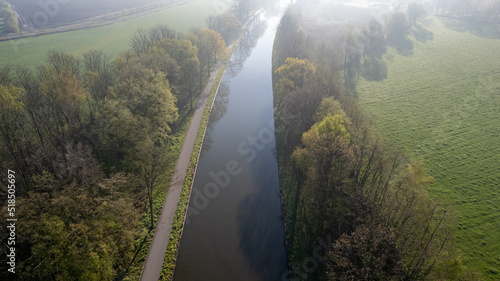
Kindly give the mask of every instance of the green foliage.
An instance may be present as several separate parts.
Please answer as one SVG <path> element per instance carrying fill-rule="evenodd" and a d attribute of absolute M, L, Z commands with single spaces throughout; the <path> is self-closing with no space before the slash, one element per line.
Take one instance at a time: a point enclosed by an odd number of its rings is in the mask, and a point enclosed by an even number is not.
<path fill-rule="evenodd" d="M 207 19 L 207 24 L 208 28 L 220 33 L 227 45 L 228 45 L 237 39 L 239 32 L 242 27 L 242 23 L 231 13 L 227 13 L 217 16 L 209 16 Z"/>
<path fill-rule="evenodd" d="M 389 145 L 385 144 L 370 126 L 370 121 L 359 111 L 355 99 L 336 87 L 336 73 L 343 65 L 346 90 L 355 93 L 358 74 L 361 69 L 361 53 L 357 35 L 352 29 L 347 31 L 345 40 L 339 49 L 328 49 L 333 52 L 342 52 L 344 56 L 343 64 L 334 56 L 320 56 L 328 53 L 324 48 L 311 60 L 319 63 L 315 75 L 319 79 L 311 79 L 297 90 L 293 80 L 287 81 L 280 76 L 275 78 L 275 120 L 277 128 L 278 157 L 280 166 L 280 182 L 285 183 L 283 188 L 286 210 L 287 241 L 292 260 L 293 277 L 303 280 L 320 280 L 328 278 L 325 274 L 329 271 L 331 280 L 419 280 L 435 275 L 444 280 L 466 279 L 471 277 L 464 271 L 459 252 L 454 249 L 448 227 L 449 213 L 429 197 L 427 191 L 432 181 L 421 161 L 413 161 L 406 165 L 403 157 Z M 336 241 L 330 252 L 330 261 L 318 261 L 318 269 L 312 273 L 302 266 L 310 256 L 318 253 L 318 247 L 325 248 L 317 239 L 329 237 Z M 364 49 L 370 60 L 379 60 L 385 49 L 379 47 L 379 41 Z M 286 146 L 296 146 L 290 136 L 297 130 L 302 136 L 302 143 L 291 154 Z M 329 93 L 332 97 L 322 97 L 318 103 L 309 102 L 318 92 Z M 304 130 L 299 120 L 307 120 L 308 117 L 317 122 Z M 367 36 L 382 39 L 376 32 L 376 23 Z M 299 115 L 296 122 L 285 122 L 289 117 L 290 112 Z M 300 102 L 300 97 L 307 97 L 310 106 L 302 107 Z M 284 42 L 275 42 L 275 53 L 280 45 Z M 436 270 L 436 264 L 445 267 Z M 295 75 L 298 82 L 302 79 L 299 75 Z"/>
<path fill-rule="evenodd" d="M 200 70 L 206 72 L 206 76 L 208 77 L 212 69 L 215 65 L 219 59 L 223 58 L 227 53 L 226 45 L 223 38 L 220 34 L 213 30 L 207 29 L 200 29 L 193 32 L 192 36 L 188 36 L 188 38 L 198 49 L 198 58 L 200 62 Z M 199 78 L 203 77 L 201 73 Z"/>
<path fill-rule="evenodd" d="M 355 147 L 349 146 L 349 135 L 344 127 L 341 115 L 330 116 L 325 117 L 321 122 L 315 124 L 309 131 L 304 133 L 302 140 L 303 147 L 295 150 L 292 156 L 294 163 L 304 174 L 306 179 L 301 192 L 302 204 L 305 208 L 304 221 L 313 227 L 312 234 L 324 237 L 328 233 L 337 229 L 343 229 L 344 220 L 347 215 L 349 202 L 349 191 L 348 178 L 354 165 Z"/>
<path fill-rule="evenodd" d="M 188 40 L 165 41 L 161 48 L 152 47 L 141 57 L 129 52 L 121 55 L 112 64 L 103 52 L 91 51 L 81 59 L 61 52 L 50 51 L 46 66 L 39 66 L 37 76 L 27 69 L 19 68 L 13 78 L 8 67 L 3 69 L 0 87 L 1 111 L 0 115 L 2 128 L 0 154 L 3 158 L 2 167 L 15 168 L 20 177 L 17 196 L 26 208 L 18 211 L 30 229 L 20 231 L 21 245 L 18 254 L 24 262 L 18 266 L 23 270 L 22 278 L 37 280 L 111 280 L 123 275 L 134 260 L 134 251 L 141 252 L 142 246 L 134 243 L 141 232 L 138 213 L 143 210 L 148 198 L 148 227 L 153 227 L 162 205 L 166 188 L 162 181 L 170 171 L 166 169 L 171 159 L 165 155 L 171 140 L 172 127 L 177 121 L 179 113 L 168 78 L 177 83 L 179 90 L 188 83 L 183 75 L 174 77 L 171 66 L 177 65 L 177 61 L 169 56 L 167 50 L 175 55 L 181 66 L 192 69 L 198 67 L 197 50 Z M 128 172 L 126 181 L 118 172 Z M 170 70 L 169 74 L 163 73 L 163 69 Z M 192 99 L 196 94 L 193 87 Z M 80 66 L 83 61 L 83 74 Z"/>
<path fill-rule="evenodd" d="M 171 130 L 169 125 L 176 121 L 178 116 L 177 109 L 175 105 L 175 99 L 171 93 L 170 89 L 170 85 L 161 72 L 156 74 L 151 70 L 140 70 L 136 77 L 128 77 L 123 81 L 119 82 L 109 90 L 111 97 L 120 100 L 124 105 L 133 115 L 141 117 L 148 121 L 149 132 L 148 135 L 154 142 L 163 142 L 167 139 L 167 135 Z"/>
<path fill-rule="evenodd" d="M 17 33 L 21 30 L 19 30 L 19 25 L 17 17 L 17 13 L 13 10 L 9 2 L 2 1 L 0 4 L 1 14 L 3 18 L 4 26 L 4 32 L 9 33 Z"/>
<path fill-rule="evenodd" d="M 279 75 L 279 79 L 277 85 L 279 92 L 284 93 L 291 90 L 297 89 L 305 85 L 308 80 L 312 78 L 316 71 L 315 66 L 306 59 L 291 58 L 287 58 L 284 64 L 277 69 L 276 69 L 275 73 Z"/>
<path fill-rule="evenodd" d="M 117 177 L 105 180 L 99 176 L 99 171 L 95 170 L 97 164 L 84 160 L 85 167 L 78 166 L 74 167 L 93 174 L 94 179 L 84 183 L 73 182 L 68 185 L 64 185 L 48 174 L 38 177 L 36 181 L 37 191 L 31 192 L 29 199 L 21 199 L 19 203 L 19 215 L 24 221 L 18 232 L 19 238 L 22 242 L 32 245 L 29 259 L 23 260 L 19 265 L 19 274 L 27 279 L 42 280 L 113 280 L 116 272 L 123 269 L 131 257 L 131 249 L 134 239 L 134 230 L 138 225 L 138 211 L 133 207 L 132 202 L 125 192 L 121 191 L 126 182 L 124 178 Z"/>
<path fill-rule="evenodd" d="M 335 115 L 329 115 L 323 118 L 320 122 L 313 125 L 311 129 L 303 135 L 303 142 L 307 142 L 310 139 L 324 134 L 333 133 L 337 137 L 344 139 L 348 141 L 350 140 L 350 135 L 347 131 L 344 125 L 344 121 L 341 114 L 337 114 Z"/>
<path fill-rule="evenodd" d="M 188 104 L 191 109 L 194 99 L 195 93 L 200 90 L 197 82 L 200 70 L 200 62 L 198 58 L 198 48 L 192 44 L 190 40 L 165 39 L 155 45 L 155 47 L 163 50 L 176 61 L 180 68 L 180 86 L 176 89 L 174 88 L 178 102 L 178 107 L 182 108 Z"/>
<path fill-rule="evenodd" d="M 322 100 L 317 110 L 317 112 L 315 116 L 315 121 L 317 122 L 321 122 L 325 117 L 339 115 L 341 116 L 342 120 L 348 124 L 350 123 L 350 121 L 343 109 L 341 104 L 336 100 L 332 97 L 327 97 Z"/>

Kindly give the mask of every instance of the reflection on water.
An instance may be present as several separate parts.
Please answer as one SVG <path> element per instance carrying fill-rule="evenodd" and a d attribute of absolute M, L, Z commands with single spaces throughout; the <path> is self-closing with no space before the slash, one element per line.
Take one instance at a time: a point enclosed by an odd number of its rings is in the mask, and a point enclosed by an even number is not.
<path fill-rule="evenodd" d="M 267 21 L 263 20 L 259 17 L 257 17 L 249 23 L 247 29 L 242 37 L 234 54 L 227 70 L 228 74 L 227 78 L 231 78 L 234 77 L 242 70 L 244 62 L 246 61 L 252 52 L 256 45 L 259 38 L 262 37 L 267 27 Z"/>
<path fill-rule="evenodd" d="M 282 268 L 283 264 L 283 253 L 281 252 L 284 247 L 284 240 L 275 234 L 283 231 L 283 223 L 279 204 L 280 196 L 279 192 L 271 193 L 268 191 L 270 187 L 279 185 L 278 178 L 277 169 L 273 171 L 256 171 L 256 176 L 260 177 L 256 185 L 260 187 L 255 194 L 249 196 L 240 202 L 238 208 L 238 221 L 241 235 L 240 240 L 240 246 L 250 262 L 250 265 L 256 270 L 261 272 L 265 277 L 261 280 L 281 280 L 284 271 L 277 271 L 276 268 Z M 282 247 L 279 247 L 281 243 Z"/>
<path fill-rule="evenodd" d="M 260 281 L 282 280 L 283 275 L 287 270 L 287 261 L 279 191 L 278 167 L 273 152 L 275 147 L 274 136 L 272 82 L 271 72 L 272 48 L 279 17 L 269 17 L 264 15 L 253 21 L 232 58 L 231 66 L 226 73 L 212 111 L 195 177 L 174 276 L 175 281 L 217 280 Z"/>
<path fill-rule="evenodd" d="M 210 122 L 208 122 L 206 132 L 200 154 L 200 159 L 204 157 L 206 151 L 210 150 L 213 140 L 211 136 L 214 128 L 214 124 L 216 124 L 219 120 L 223 118 L 227 111 L 227 106 L 229 101 L 229 97 L 230 91 L 227 81 L 222 81 L 219 87 L 210 115 Z"/>

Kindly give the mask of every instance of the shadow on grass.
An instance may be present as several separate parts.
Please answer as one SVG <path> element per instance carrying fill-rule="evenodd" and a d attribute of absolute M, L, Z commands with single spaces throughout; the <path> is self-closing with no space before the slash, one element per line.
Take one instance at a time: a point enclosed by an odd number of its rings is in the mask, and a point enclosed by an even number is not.
<path fill-rule="evenodd" d="M 371 59 L 368 59 L 364 61 L 362 76 L 366 79 L 370 81 L 381 81 L 387 78 L 388 73 L 388 69 L 386 63 L 380 58 L 375 58 Z"/>
<path fill-rule="evenodd" d="M 472 20 L 461 19 L 457 19 L 445 17 L 440 17 L 440 18 L 446 27 L 454 31 L 463 32 L 469 32 L 479 37 L 495 39 L 500 39 L 500 24 L 497 24 L 488 22 Z"/>
<path fill-rule="evenodd" d="M 434 35 L 432 31 L 427 30 L 423 25 L 419 24 L 417 24 L 411 29 L 411 33 L 414 37 L 417 40 L 424 43 L 430 40 L 432 40 L 434 39 Z"/>
<path fill-rule="evenodd" d="M 408 32 L 404 32 L 406 33 L 393 35 L 389 37 L 388 36 L 387 43 L 388 45 L 396 49 L 400 55 L 407 56 L 409 56 L 413 55 L 414 51 L 414 45 L 410 38 L 408 38 Z"/>

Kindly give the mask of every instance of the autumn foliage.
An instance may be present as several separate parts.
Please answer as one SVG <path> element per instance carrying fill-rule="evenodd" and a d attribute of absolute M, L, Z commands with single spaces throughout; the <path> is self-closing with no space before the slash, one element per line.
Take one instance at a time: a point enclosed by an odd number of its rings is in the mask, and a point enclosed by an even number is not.
<path fill-rule="evenodd" d="M 327 46 L 318 48 L 304 44 L 292 50 L 283 43 L 301 37 L 300 20 L 291 9 L 284 17 L 279 28 L 274 51 L 274 80 L 275 120 L 280 178 L 285 202 L 287 242 L 291 257 L 291 272 L 289 277 L 295 280 L 419 280 L 428 279 L 451 280 L 469 280 L 464 270 L 448 229 L 449 213 L 436 201 L 431 200 L 426 191 L 433 180 L 427 173 L 423 162 L 417 159 L 408 159 L 399 151 L 388 145 L 358 108 L 355 97 L 349 89 L 349 81 L 342 82 L 338 75 L 343 67 L 338 65 L 346 61 L 334 56 L 327 56 Z M 319 241 L 332 240 L 333 244 L 326 246 Z M 343 51 L 330 48 L 330 52 L 339 54 Z M 310 54 L 301 58 L 293 56 L 297 54 Z"/>
<path fill-rule="evenodd" d="M 112 60 L 101 51 L 93 50 L 79 57 L 55 51 L 48 53 L 47 62 L 34 70 L 7 66 L 0 69 L 0 168 L 15 170 L 17 177 L 16 199 L 18 208 L 16 214 L 22 223 L 18 226 L 16 252 L 18 260 L 16 267 L 19 280 L 113 280 L 126 273 L 140 247 L 139 241 L 154 227 L 158 210 L 152 206 L 160 191 L 159 184 L 164 180 L 173 134 L 179 130 L 179 116 L 188 116 L 206 78 L 226 49 L 221 36 L 213 30 L 199 30 L 185 37 L 161 25 L 148 31 L 139 31 L 132 40 L 131 49 Z M 8 273 L 4 262 L 1 266 L 0 279 Z M 0 195 L 2 199 L 7 198 L 3 190 Z M 1 232 L 1 239 L 6 239 L 6 234 Z M 0 217 L 6 220 L 4 211 Z"/>

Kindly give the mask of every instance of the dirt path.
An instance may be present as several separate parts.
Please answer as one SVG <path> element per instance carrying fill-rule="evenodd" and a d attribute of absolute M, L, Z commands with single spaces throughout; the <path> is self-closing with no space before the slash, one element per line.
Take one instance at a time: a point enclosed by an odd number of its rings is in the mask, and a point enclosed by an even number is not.
<path fill-rule="evenodd" d="M 194 113 L 191 120 L 175 169 L 165 201 L 163 205 L 161 214 L 157 224 L 156 230 L 147 256 L 145 261 L 140 280 L 145 281 L 157 281 L 160 277 L 173 223 L 176 215 L 178 204 L 192 153 L 207 101 L 221 67 L 226 67 L 221 63 L 212 73 L 206 86 L 201 95 Z"/>

